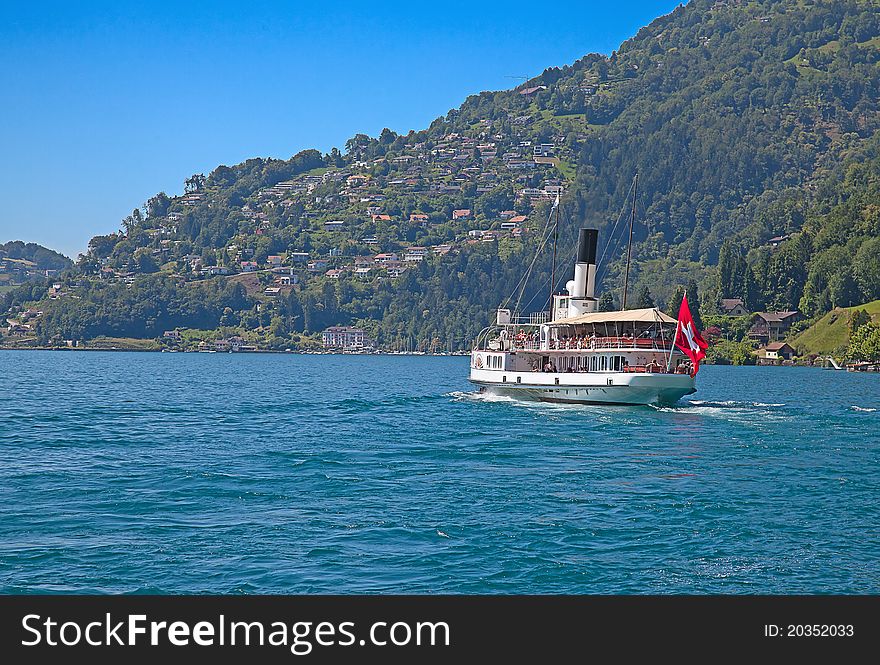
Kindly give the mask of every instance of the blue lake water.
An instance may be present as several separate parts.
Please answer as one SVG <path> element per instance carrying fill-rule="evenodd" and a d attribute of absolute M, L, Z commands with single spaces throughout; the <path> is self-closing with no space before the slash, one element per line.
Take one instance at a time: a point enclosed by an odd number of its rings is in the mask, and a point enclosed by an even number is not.
<path fill-rule="evenodd" d="M 1 352 L 0 374 L 0 592 L 195 593 L 768 593 L 879 593 L 880 585 L 880 376 L 801 368 L 705 367 L 698 377 L 698 392 L 674 408 L 563 406 L 479 397 L 470 391 L 467 358 L 67 352 Z"/>

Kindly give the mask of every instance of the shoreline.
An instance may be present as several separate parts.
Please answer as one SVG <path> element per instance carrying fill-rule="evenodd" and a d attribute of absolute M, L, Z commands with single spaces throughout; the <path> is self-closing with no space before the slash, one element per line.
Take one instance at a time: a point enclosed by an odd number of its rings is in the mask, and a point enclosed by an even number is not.
<path fill-rule="evenodd" d="M 387 351 L 365 352 L 317 351 L 287 350 L 276 350 L 266 349 L 243 351 L 217 351 L 177 350 L 173 351 L 165 349 L 73 347 L 18 347 L 0 346 L 0 352 L 7 351 L 47 351 L 70 352 L 117 352 L 150 353 L 205 354 L 230 355 L 276 354 L 291 355 L 334 355 L 357 356 L 421 356 L 444 357 L 466 357 L 470 355 L 470 351 L 437 353 L 417 352 L 401 352 Z"/>
<path fill-rule="evenodd" d="M 466 357 L 470 355 L 469 351 L 437 353 L 380 351 L 372 352 L 351 353 L 336 351 L 269 350 L 229 351 L 199 351 L 195 350 L 185 351 L 178 350 L 174 351 L 158 349 L 118 348 L 60 347 L 18 347 L 0 346 L 0 352 L 7 351 L 100 352 L 159 353 L 198 354 L 233 355 L 253 355 L 260 354 L 293 355 L 372 356 L 401 356 L 454 357 Z M 841 371 L 815 364 L 801 363 L 791 363 L 787 364 L 766 364 L 740 365 L 740 367 L 798 367 Z M 718 366 L 736 366 L 729 363 L 702 363 L 707 365 Z"/>

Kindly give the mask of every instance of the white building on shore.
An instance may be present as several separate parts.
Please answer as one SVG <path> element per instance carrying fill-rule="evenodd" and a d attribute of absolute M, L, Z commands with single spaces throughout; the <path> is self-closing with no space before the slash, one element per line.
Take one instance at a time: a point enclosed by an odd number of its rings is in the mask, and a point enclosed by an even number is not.
<path fill-rule="evenodd" d="M 363 329 L 347 326 L 332 326 L 323 331 L 322 336 L 322 341 L 324 349 L 358 350 L 366 348 L 370 345 Z"/>

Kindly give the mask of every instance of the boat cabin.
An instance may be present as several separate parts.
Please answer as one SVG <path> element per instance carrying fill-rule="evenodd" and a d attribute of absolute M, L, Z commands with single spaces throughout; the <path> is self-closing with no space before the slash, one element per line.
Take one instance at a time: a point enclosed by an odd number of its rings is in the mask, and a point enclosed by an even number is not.
<path fill-rule="evenodd" d="M 643 309 L 608 312 L 590 312 L 543 322 L 534 315 L 526 320 L 514 319 L 507 310 L 500 310 L 496 325 L 486 329 L 477 344 L 473 358 L 474 368 L 521 372 L 639 372 L 660 373 L 675 372 L 683 356 L 673 347 L 677 321 L 655 308 Z"/>

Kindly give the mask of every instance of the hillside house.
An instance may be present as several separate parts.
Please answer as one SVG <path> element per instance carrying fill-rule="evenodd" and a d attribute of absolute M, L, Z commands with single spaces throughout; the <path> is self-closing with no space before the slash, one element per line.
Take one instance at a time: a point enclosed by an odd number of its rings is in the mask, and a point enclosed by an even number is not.
<path fill-rule="evenodd" d="M 776 312 L 758 312 L 753 315 L 753 324 L 748 333 L 749 338 L 757 341 L 772 342 L 779 341 L 783 338 L 794 323 L 802 318 L 798 311 L 778 311 Z"/>
<path fill-rule="evenodd" d="M 782 360 L 791 360 L 796 354 L 795 349 L 787 343 L 783 342 L 772 342 L 754 352 L 760 360 L 775 362 Z"/>
<path fill-rule="evenodd" d="M 404 257 L 404 261 L 409 262 L 421 262 L 428 254 L 428 249 L 423 246 L 413 246 L 407 248 Z"/>
<path fill-rule="evenodd" d="M 791 234 L 786 234 L 778 236 L 771 238 L 768 242 L 769 246 L 773 248 L 777 248 L 781 243 L 791 238 Z"/>
<path fill-rule="evenodd" d="M 534 86 L 528 87 L 518 91 L 520 95 L 526 96 L 530 96 L 540 92 L 547 89 L 547 86 L 543 85 Z"/>
<path fill-rule="evenodd" d="M 749 313 L 742 299 L 738 298 L 728 298 L 726 299 L 721 299 L 721 311 L 723 315 L 730 316 L 743 316 Z"/>
<path fill-rule="evenodd" d="M 469 219 L 473 213 L 470 209 L 460 209 L 458 210 L 453 210 L 452 217 L 453 220 L 460 220 Z"/>
<path fill-rule="evenodd" d="M 407 266 L 396 266 L 394 267 L 389 267 L 387 270 L 387 276 L 390 278 L 397 278 L 401 276 L 407 270 Z"/>

